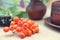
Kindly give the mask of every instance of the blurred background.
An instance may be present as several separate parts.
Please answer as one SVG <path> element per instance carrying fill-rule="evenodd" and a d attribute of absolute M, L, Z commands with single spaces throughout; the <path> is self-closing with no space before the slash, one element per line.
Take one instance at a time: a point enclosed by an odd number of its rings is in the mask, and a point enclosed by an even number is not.
<path fill-rule="evenodd" d="M 0 6 L 6 6 L 6 7 L 9 7 L 13 5 L 13 0 L 0 0 Z M 43 3 L 47 5 L 50 5 L 53 1 L 56 1 L 56 0 L 41 0 Z M 23 0 L 24 1 L 25 8 L 29 4 L 30 0 Z M 22 0 L 19 0 L 18 4 L 20 4 L 22 2 Z M 14 0 L 15 2 L 16 0 Z M 18 0 L 17 0 L 18 1 Z M 21 1 L 21 2 L 20 2 Z"/>
<path fill-rule="evenodd" d="M 30 0 L 0 0 L 0 15 L 6 15 L 4 14 L 9 15 L 13 17 L 17 15 L 18 16 L 23 17 L 21 16 L 26 15 L 24 17 L 28 15 L 26 14 L 27 15 L 23 14 L 27 12 L 24 10 L 26 10 L 26 8 L 30 2 Z M 58 1 L 56 0 L 39 0 L 41 1 L 48 7 L 46 8 L 51 8 L 51 3 L 55 1 Z M 22 12 L 20 11 L 24 11 L 26 12 Z"/>

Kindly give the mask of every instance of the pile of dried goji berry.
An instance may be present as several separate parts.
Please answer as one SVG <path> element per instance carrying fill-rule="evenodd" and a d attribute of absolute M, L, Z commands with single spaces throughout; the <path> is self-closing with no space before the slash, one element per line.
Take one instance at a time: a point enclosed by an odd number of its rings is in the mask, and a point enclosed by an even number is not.
<path fill-rule="evenodd" d="M 3 30 L 5 32 L 14 31 L 18 33 L 19 33 L 19 37 L 22 38 L 23 38 L 27 36 L 31 36 L 31 35 L 39 32 L 39 29 L 37 24 L 32 20 L 30 20 L 26 18 L 21 18 L 15 17 L 14 16 L 13 21 L 12 20 L 9 27 L 4 27 Z"/>

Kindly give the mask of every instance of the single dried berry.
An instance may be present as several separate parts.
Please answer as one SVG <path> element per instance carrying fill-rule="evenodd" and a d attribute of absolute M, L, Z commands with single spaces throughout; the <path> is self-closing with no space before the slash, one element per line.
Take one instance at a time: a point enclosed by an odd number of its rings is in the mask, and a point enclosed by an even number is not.
<path fill-rule="evenodd" d="M 18 23 L 19 19 L 18 17 L 14 17 L 13 20 L 15 23 Z"/>
<path fill-rule="evenodd" d="M 4 27 L 3 30 L 4 32 L 8 32 L 9 31 L 9 27 Z"/>
<path fill-rule="evenodd" d="M 26 35 L 22 32 L 20 32 L 19 36 L 20 38 L 24 38 L 25 36 Z"/>

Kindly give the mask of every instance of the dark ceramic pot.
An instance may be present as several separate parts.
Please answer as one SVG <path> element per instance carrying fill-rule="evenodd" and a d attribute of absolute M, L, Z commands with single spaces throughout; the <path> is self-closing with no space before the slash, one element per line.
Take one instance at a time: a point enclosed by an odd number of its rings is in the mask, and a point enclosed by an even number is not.
<path fill-rule="evenodd" d="M 27 8 L 26 9 L 27 12 L 30 19 L 37 20 L 38 20 L 42 19 L 46 12 L 46 6 L 39 0 L 31 0 L 31 1 Z"/>
<path fill-rule="evenodd" d="M 53 24 L 60 25 L 60 1 L 57 1 L 52 3 L 51 15 L 51 21 Z"/>
<path fill-rule="evenodd" d="M 0 26 L 9 26 L 11 21 L 11 16 L 0 16 Z"/>

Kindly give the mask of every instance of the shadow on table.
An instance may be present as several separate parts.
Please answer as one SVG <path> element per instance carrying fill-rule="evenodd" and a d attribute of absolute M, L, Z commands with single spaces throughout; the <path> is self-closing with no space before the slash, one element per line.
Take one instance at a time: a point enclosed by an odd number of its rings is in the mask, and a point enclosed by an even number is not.
<path fill-rule="evenodd" d="M 60 28 L 55 28 L 57 27 L 50 26 L 45 23 L 44 23 L 46 27 L 47 27 L 52 30 L 57 32 L 60 33 Z"/>

